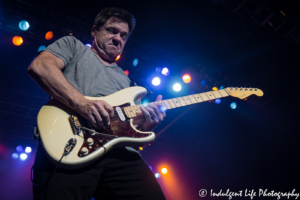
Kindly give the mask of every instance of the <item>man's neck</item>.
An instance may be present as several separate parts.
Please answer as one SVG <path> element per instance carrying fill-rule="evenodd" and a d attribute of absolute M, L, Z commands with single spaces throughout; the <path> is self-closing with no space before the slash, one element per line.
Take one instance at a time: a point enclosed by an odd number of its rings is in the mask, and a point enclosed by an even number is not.
<path fill-rule="evenodd" d="M 104 60 L 100 55 L 95 48 L 91 47 L 91 48 L 98 56 L 102 62 L 103 64 L 107 65 L 111 65 L 116 64 L 116 61 L 112 61 L 112 62 Z"/>

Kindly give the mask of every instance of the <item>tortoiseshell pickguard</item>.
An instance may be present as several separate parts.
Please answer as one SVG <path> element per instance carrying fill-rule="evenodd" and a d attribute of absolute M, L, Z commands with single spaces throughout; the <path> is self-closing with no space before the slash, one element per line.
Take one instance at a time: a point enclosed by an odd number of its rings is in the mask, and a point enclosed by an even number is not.
<path fill-rule="evenodd" d="M 88 155 L 101 147 L 108 142 L 116 138 L 113 136 L 117 136 L 117 138 L 122 137 L 140 138 L 150 136 L 150 134 L 142 134 L 136 131 L 131 127 L 130 122 L 130 118 L 128 118 L 125 114 L 123 110 L 124 107 L 129 106 L 130 106 L 130 102 L 125 104 L 114 107 L 114 117 L 110 119 L 110 125 L 106 127 L 107 128 L 101 130 L 97 130 L 97 132 L 109 135 L 110 136 L 105 136 L 98 134 L 91 135 L 88 131 L 82 130 L 84 137 L 84 142 L 80 150 L 85 147 L 89 150 L 89 154 L 83 155 L 79 150 L 78 155 L 79 157 L 83 157 Z M 118 115 L 115 110 L 116 107 L 120 107 L 121 108 L 126 120 L 124 122 L 120 120 Z M 94 142 L 91 146 L 86 143 L 87 138 L 91 138 L 95 141 Z"/>

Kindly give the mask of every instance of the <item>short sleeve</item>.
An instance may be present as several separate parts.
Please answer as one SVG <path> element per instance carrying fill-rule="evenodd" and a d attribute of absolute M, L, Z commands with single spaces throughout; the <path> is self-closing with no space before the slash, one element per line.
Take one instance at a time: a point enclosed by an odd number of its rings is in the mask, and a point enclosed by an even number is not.
<path fill-rule="evenodd" d="M 76 46 L 79 41 L 74 37 L 72 36 L 67 36 L 63 37 L 53 43 L 44 50 L 53 54 L 64 62 L 65 66 L 67 66 L 70 62 L 74 56 L 76 52 Z"/>

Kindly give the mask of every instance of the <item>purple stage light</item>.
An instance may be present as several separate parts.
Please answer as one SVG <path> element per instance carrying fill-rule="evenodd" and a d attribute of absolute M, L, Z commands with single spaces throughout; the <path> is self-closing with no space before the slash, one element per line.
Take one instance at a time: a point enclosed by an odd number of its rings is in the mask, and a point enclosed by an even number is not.
<path fill-rule="evenodd" d="M 17 152 L 22 152 L 23 151 L 23 147 L 21 146 L 17 146 L 16 149 Z"/>
<path fill-rule="evenodd" d="M 170 70 L 168 68 L 164 67 L 161 72 L 163 75 L 168 76 L 170 74 Z"/>
<path fill-rule="evenodd" d="M 19 154 L 17 153 L 13 153 L 12 156 L 13 159 L 17 159 L 19 156 Z"/>
<path fill-rule="evenodd" d="M 27 158 L 27 154 L 23 153 L 20 155 L 20 159 L 23 161 L 25 161 Z"/>
<path fill-rule="evenodd" d="M 25 150 L 26 153 L 31 153 L 32 151 L 31 147 L 26 147 Z"/>

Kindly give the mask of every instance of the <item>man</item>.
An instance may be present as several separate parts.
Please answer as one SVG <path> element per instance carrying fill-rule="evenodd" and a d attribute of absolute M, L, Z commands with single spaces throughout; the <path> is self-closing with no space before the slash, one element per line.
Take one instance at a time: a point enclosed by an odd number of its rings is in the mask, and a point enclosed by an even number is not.
<path fill-rule="evenodd" d="M 130 80 L 116 64 L 116 57 L 121 54 L 127 40 L 135 26 L 135 19 L 128 11 L 117 8 L 108 8 L 101 11 L 95 19 L 91 34 L 94 40 L 91 48 L 87 48 L 73 36 L 64 37 L 50 45 L 34 59 L 28 69 L 29 75 L 50 95 L 74 110 L 92 123 L 94 127 L 98 129 L 110 124 L 110 119 L 113 115 L 113 108 L 105 101 L 88 100 L 83 96 L 105 96 L 130 86 Z M 39 144 L 34 166 L 34 182 L 43 185 L 33 187 L 34 199 L 64 199 L 80 200 L 93 198 L 98 199 L 139 199 L 143 200 L 152 199 L 159 200 L 165 198 L 155 177 L 136 149 L 128 147 L 114 149 L 90 166 L 77 170 L 67 170 L 59 169 L 52 175 L 55 166 L 48 161 Z M 146 119 L 139 129 L 148 132 L 158 125 L 165 118 L 165 113 L 160 111 L 157 104 L 140 108 Z M 156 100 L 161 100 L 163 96 L 159 95 Z"/>

